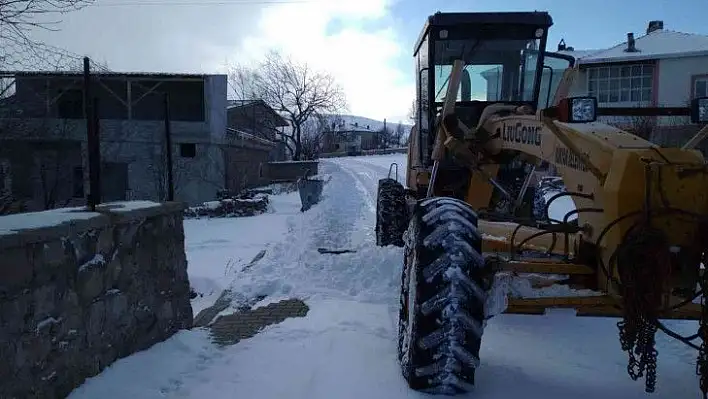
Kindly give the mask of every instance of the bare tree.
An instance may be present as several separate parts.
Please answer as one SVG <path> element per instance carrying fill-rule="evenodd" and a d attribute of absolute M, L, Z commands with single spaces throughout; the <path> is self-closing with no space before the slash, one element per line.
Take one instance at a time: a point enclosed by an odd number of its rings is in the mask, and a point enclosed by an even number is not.
<path fill-rule="evenodd" d="M 96 0 L 0 0 L 0 24 L 4 29 L 0 29 L 0 41 L 7 42 L 7 41 L 32 43 L 27 33 L 34 28 L 39 28 L 53 30 L 51 26 L 60 23 L 60 20 L 52 19 L 45 19 L 56 15 L 78 10 L 92 4 Z"/>
<path fill-rule="evenodd" d="M 374 144 L 377 150 L 378 149 L 391 147 L 390 146 L 393 140 L 393 132 L 387 127 L 383 127 L 375 133 L 374 140 Z"/>
<path fill-rule="evenodd" d="M 651 140 L 653 131 L 654 131 L 657 125 L 657 121 L 655 117 L 649 116 L 631 116 L 629 119 L 629 124 L 627 128 L 629 132 L 646 140 Z"/>
<path fill-rule="evenodd" d="M 320 115 L 316 115 L 303 125 L 302 148 L 302 155 L 305 160 L 317 159 L 321 153 L 330 150 L 330 148 L 339 137 L 335 137 L 344 127 L 344 123 L 343 118 L 339 115 Z"/>
<path fill-rule="evenodd" d="M 413 100 L 408 112 L 407 117 L 412 123 L 415 123 L 416 121 L 417 108 L 417 104 L 416 100 Z"/>
<path fill-rule="evenodd" d="M 314 116 L 337 112 L 346 108 L 346 99 L 343 91 L 331 75 L 325 72 L 315 71 L 306 64 L 301 64 L 272 50 L 266 56 L 264 60 L 255 67 L 249 67 L 242 65 L 236 66 L 230 74 L 230 85 L 235 94 L 242 99 L 261 99 L 287 119 L 290 125 L 290 131 L 280 133 L 281 139 L 293 155 L 293 160 L 298 160 L 302 157 L 303 125 Z"/>
<path fill-rule="evenodd" d="M 405 134 L 405 129 L 402 123 L 399 122 L 396 126 L 394 133 L 393 131 L 392 140 L 392 144 L 397 147 L 401 145 L 401 141 L 403 138 Z"/>

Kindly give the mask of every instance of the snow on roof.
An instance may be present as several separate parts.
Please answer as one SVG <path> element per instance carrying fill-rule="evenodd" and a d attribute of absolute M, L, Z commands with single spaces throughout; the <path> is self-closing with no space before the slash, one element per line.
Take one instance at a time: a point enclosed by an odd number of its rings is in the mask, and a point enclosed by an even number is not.
<path fill-rule="evenodd" d="M 226 128 L 227 132 L 236 136 L 240 138 L 254 141 L 266 145 L 271 145 L 271 146 L 276 144 L 276 142 L 251 134 L 239 129 L 231 128 Z"/>
<path fill-rule="evenodd" d="M 606 49 L 580 50 L 561 50 L 556 53 L 572 56 L 576 58 L 576 64 L 583 65 L 591 64 L 646 60 L 708 55 L 708 35 L 703 35 L 660 29 L 635 39 L 635 48 L 639 51 L 633 52 L 626 52 L 627 41 Z M 481 75 L 487 78 L 498 73 L 498 68 L 493 68 L 483 72 Z"/>
<path fill-rule="evenodd" d="M 135 210 L 157 207 L 161 206 L 162 204 L 158 202 L 143 200 L 134 200 L 132 201 L 116 201 L 114 202 L 102 203 L 96 207 L 100 209 L 105 208 L 113 212 L 127 212 Z"/>
<path fill-rule="evenodd" d="M 558 51 L 557 53 L 571 56 L 576 58 L 577 59 L 584 57 L 590 56 L 590 55 L 604 51 L 606 51 L 606 49 L 593 49 L 591 50 L 566 50 Z"/>
<path fill-rule="evenodd" d="M 654 31 L 646 35 L 635 38 L 635 44 L 636 52 L 626 52 L 627 42 L 625 41 L 611 48 L 590 54 L 585 55 L 580 57 L 579 64 L 588 64 L 640 60 L 684 57 L 708 55 L 708 36 L 704 35 L 666 30 L 663 29 Z"/>
<path fill-rule="evenodd" d="M 329 115 L 330 123 L 337 123 L 342 122 L 343 126 L 339 126 L 339 131 L 377 132 L 382 130 L 385 122 L 365 117 L 353 115 Z M 391 130 L 395 130 L 400 121 L 387 121 L 386 124 L 387 129 Z M 406 130 L 410 129 L 412 125 L 400 122 L 401 124 Z"/>

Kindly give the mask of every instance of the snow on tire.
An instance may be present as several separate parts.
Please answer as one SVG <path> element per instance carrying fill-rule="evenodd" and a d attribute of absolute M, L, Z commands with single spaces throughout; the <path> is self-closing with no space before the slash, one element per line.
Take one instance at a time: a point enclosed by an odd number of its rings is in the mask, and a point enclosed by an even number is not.
<path fill-rule="evenodd" d="M 477 229 L 477 216 L 469 205 L 456 199 L 441 197 L 419 201 L 416 205 L 408 229 L 405 234 L 405 263 L 402 277 L 401 306 L 399 317 L 399 359 L 404 377 L 411 389 L 441 394 L 456 394 L 468 391 L 474 386 L 475 369 L 479 366 L 479 352 L 484 325 L 486 292 L 489 287 L 484 271 L 484 260 L 481 254 L 481 237 Z"/>
<path fill-rule="evenodd" d="M 378 184 L 376 222 L 376 242 L 378 246 L 385 246 L 392 245 L 400 247 L 404 245 L 403 240 L 403 236 L 407 223 L 405 196 L 405 190 L 402 184 L 395 180 L 390 178 L 380 179 Z"/>

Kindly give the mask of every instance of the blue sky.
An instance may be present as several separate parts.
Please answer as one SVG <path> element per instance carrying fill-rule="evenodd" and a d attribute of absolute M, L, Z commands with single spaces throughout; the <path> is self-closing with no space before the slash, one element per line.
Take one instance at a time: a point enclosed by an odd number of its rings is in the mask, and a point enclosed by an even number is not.
<path fill-rule="evenodd" d="M 580 49 L 606 48 L 624 41 L 628 32 L 634 32 L 635 36 L 643 35 L 649 20 L 663 20 L 665 29 L 694 33 L 708 34 L 708 25 L 706 17 L 708 10 L 708 0 L 593 0 L 589 1 L 571 0 L 538 0 L 534 1 L 512 0 L 489 0 L 485 1 L 463 0 L 447 0 L 432 6 L 430 0 L 401 0 L 393 5 L 390 14 L 399 33 L 406 43 L 403 48 L 409 49 L 409 53 L 400 60 L 400 67 L 410 69 L 412 64 L 412 48 L 427 16 L 438 10 L 444 12 L 526 11 L 548 11 L 552 17 L 554 22 L 549 34 L 549 50 L 555 50 L 557 44 L 563 37 L 567 45 Z"/>
<path fill-rule="evenodd" d="M 326 24 L 325 36 L 335 37 L 348 29 L 355 29 L 362 35 L 377 35 L 381 41 L 381 46 L 396 47 L 395 53 L 369 50 L 372 46 L 371 41 L 365 46 L 353 41 L 348 43 L 350 54 L 360 54 L 350 62 L 358 66 L 340 76 L 344 79 L 357 73 L 370 78 L 372 74 L 359 72 L 364 64 L 380 64 L 369 68 L 374 73 L 387 65 L 385 81 L 380 83 L 379 93 L 397 93 L 386 98 L 377 98 L 372 101 L 370 88 L 362 91 L 358 96 L 352 95 L 352 112 L 379 118 L 385 115 L 399 119 L 410 103 L 406 98 L 414 96 L 414 68 L 412 48 L 428 16 L 437 12 L 548 11 L 555 22 L 549 33 L 548 50 L 555 51 L 562 37 L 568 45 L 580 50 L 609 48 L 625 41 L 628 32 L 633 32 L 637 37 L 645 34 L 648 22 L 652 20 L 663 20 L 665 29 L 691 33 L 708 34 L 705 13 L 708 8 L 708 0 L 592 0 L 585 2 L 578 0 L 538 0 L 534 1 L 510 0 L 449 0 L 433 2 L 429 0 L 351 0 L 355 4 L 379 4 L 385 11 L 353 16 L 348 13 L 340 13 L 329 18 Z M 355 86 L 367 87 L 364 79 Z M 329 0 L 345 2 L 350 0 Z"/>
<path fill-rule="evenodd" d="M 235 64 L 254 62 L 273 47 L 315 68 L 329 72 L 345 92 L 349 105 L 347 112 L 376 119 L 405 120 L 415 94 L 412 47 L 427 17 L 435 12 L 532 11 L 549 11 L 554 20 L 549 39 L 549 49 L 555 49 L 560 39 L 579 50 L 611 47 L 624 41 L 629 31 L 642 36 L 649 20 L 663 20 L 666 29 L 708 35 L 706 20 L 708 0 L 523 0 L 308 0 L 271 2 L 252 0 L 151 0 L 152 6 L 136 7 L 145 0 L 98 0 L 95 6 L 64 16 L 58 32 L 37 30 L 33 38 L 106 63 L 114 70 L 204 73 L 226 73 Z"/>

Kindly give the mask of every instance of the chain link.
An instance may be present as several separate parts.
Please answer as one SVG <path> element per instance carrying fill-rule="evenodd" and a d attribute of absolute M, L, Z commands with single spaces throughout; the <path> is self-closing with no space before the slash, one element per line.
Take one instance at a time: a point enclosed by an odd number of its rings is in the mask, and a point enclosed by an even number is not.
<path fill-rule="evenodd" d="M 706 297 L 706 293 L 708 293 L 708 274 L 703 272 L 700 279 L 700 284 L 702 292 L 701 303 L 702 310 L 698 334 L 702 342 L 700 346 L 699 352 L 696 364 L 696 372 L 699 377 L 700 388 L 704 399 L 708 399 L 708 311 Z M 704 265 L 705 263 L 707 257 L 704 257 Z"/>
<path fill-rule="evenodd" d="M 624 313 L 623 320 L 617 323 L 622 350 L 628 353 L 628 374 L 634 381 L 645 376 L 645 391 L 650 393 L 655 391 L 657 372 L 657 362 L 658 352 L 655 347 L 655 336 L 658 326 L 658 316 L 657 311 L 661 306 L 663 290 L 662 286 L 670 272 L 670 262 L 668 258 L 668 242 L 660 230 L 645 227 L 636 229 L 629 233 L 617 251 L 617 263 L 620 276 Z"/>

